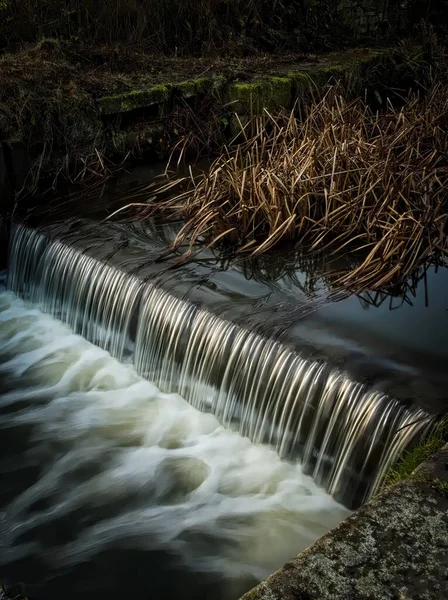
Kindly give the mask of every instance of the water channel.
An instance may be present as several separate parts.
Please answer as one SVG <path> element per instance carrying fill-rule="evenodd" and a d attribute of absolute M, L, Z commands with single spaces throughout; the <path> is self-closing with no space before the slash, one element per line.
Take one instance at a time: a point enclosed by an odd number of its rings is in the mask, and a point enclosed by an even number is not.
<path fill-rule="evenodd" d="M 445 404 L 448 270 L 424 267 L 408 285 L 390 294 L 335 295 L 329 261 L 309 261 L 297 252 L 254 260 L 225 261 L 209 250 L 178 266 L 175 256 L 159 260 L 178 229 L 176 225 L 107 223 L 86 216 L 59 222 L 16 223 L 12 230 L 9 270 L 1 275 L 0 292 L 0 574 L 32 599 L 123 597 L 136 594 L 160 600 L 171 598 L 234 600 L 332 527 L 378 490 L 384 473 L 404 449 L 428 429 L 428 418 Z"/>

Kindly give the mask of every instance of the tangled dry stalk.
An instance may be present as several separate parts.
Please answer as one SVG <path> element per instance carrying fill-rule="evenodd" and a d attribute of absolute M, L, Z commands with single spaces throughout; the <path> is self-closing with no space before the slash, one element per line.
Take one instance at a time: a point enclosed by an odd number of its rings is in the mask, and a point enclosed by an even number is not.
<path fill-rule="evenodd" d="M 191 245 L 204 240 L 210 245 L 227 243 L 237 253 L 262 254 L 281 242 L 290 241 L 312 253 L 321 252 L 338 254 L 353 251 L 364 257 L 356 267 L 341 276 L 338 283 L 342 287 L 355 290 L 383 288 L 404 281 L 424 261 L 443 258 L 448 250 L 447 231 L 446 191 L 448 184 L 448 89 L 436 84 L 423 100 L 413 96 L 401 109 L 374 114 L 361 100 L 347 102 L 338 87 L 331 88 L 322 99 L 306 107 L 303 115 L 274 118 L 268 115 L 257 121 L 255 135 L 217 159 L 206 174 L 191 184 L 190 188 L 167 200 L 152 199 L 146 212 L 152 214 L 156 211 L 182 218 L 186 221 L 177 239 L 177 246 L 189 239 Z"/>

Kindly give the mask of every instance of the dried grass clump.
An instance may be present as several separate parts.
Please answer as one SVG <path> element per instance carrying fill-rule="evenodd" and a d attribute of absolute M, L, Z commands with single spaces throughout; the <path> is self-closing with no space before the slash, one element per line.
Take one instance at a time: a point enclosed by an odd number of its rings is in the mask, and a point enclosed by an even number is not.
<path fill-rule="evenodd" d="M 208 173 L 178 197 L 163 202 L 153 201 L 150 210 L 165 210 L 187 220 L 176 241 L 178 245 L 189 239 L 191 246 L 203 238 L 211 245 L 226 242 L 238 253 L 262 254 L 281 242 L 289 241 L 311 252 L 339 253 L 353 251 L 365 257 L 358 266 L 340 277 L 338 284 L 351 289 L 378 289 L 404 280 L 423 262 L 436 257 L 443 257 L 448 249 L 445 201 L 448 182 L 448 89 L 437 85 L 424 99 L 411 98 L 402 109 L 375 114 L 360 100 L 348 102 L 341 96 L 339 87 L 330 89 L 322 99 L 306 107 L 304 115 L 274 118 L 269 115 L 257 122 L 255 135 L 216 160 Z"/>

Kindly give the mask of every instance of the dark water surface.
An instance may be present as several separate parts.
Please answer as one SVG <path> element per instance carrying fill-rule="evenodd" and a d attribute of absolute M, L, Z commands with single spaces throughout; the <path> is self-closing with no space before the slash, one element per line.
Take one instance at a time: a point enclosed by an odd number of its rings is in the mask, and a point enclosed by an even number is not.
<path fill-rule="evenodd" d="M 13 582 L 23 582 L 22 591 L 32 599 L 147 597 L 156 600 L 175 598 L 233 600 L 345 517 L 349 513 L 302 472 L 301 466 L 281 461 L 273 451 L 221 426 L 213 415 L 201 413 L 176 394 L 163 393 L 155 384 L 140 378 L 131 365 L 122 364 L 63 325 L 1 287 L 0 298 L 0 574 Z M 179 229 L 179 224 L 161 225 L 154 221 L 137 224 L 102 223 L 100 206 L 156 173 L 139 170 L 103 196 L 91 215 L 54 224 L 54 218 L 38 219 L 45 233 L 196 304 L 225 319 L 279 340 L 308 357 L 322 359 L 373 388 L 434 413 L 446 407 L 448 344 L 448 269 L 422 268 L 412 281 L 392 294 L 336 295 L 334 269 L 347 267 L 348 259 L 310 260 L 297 253 L 278 253 L 257 259 L 223 260 L 207 250 L 187 263 L 176 264 L 177 256 L 164 256 L 167 246 Z"/>
<path fill-rule="evenodd" d="M 274 452 L 220 426 L 214 416 L 196 411 L 178 395 L 162 393 L 155 385 L 140 378 L 131 366 L 118 363 L 109 354 L 70 332 L 66 326 L 4 290 L 0 290 L 0 447 L 0 574 L 11 582 L 23 582 L 22 592 L 31 598 L 121 598 L 134 595 L 163 600 L 179 596 L 190 599 L 234 599 L 342 519 L 348 513 L 301 471 L 300 466 L 282 462 Z"/>
<path fill-rule="evenodd" d="M 92 255 L 151 280 L 179 297 L 191 299 L 222 316 L 272 336 L 279 337 L 299 349 L 322 356 L 353 373 L 357 379 L 367 378 L 400 398 L 418 398 L 419 405 L 432 412 L 444 409 L 447 399 L 448 371 L 445 366 L 448 355 L 448 268 L 429 266 L 420 268 L 407 283 L 386 293 L 370 292 L 348 296 L 335 293 L 337 274 L 357 262 L 351 257 L 310 259 L 299 252 L 279 251 L 255 259 L 245 258 L 226 260 L 215 256 L 210 250 L 199 252 L 187 263 L 173 268 L 174 261 L 188 248 L 182 245 L 176 256 L 166 256 L 167 245 L 172 242 L 183 223 L 161 224 L 153 220 L 123 225 L 102 220 L 109 214 L 129 201 L 143 201 L 152 196 L 152 190 L 142 193 L 166 168 L 165 162 L 148 166 L 139 166 L 98 188 L 83 201 L 68 195 L 53 202 L 53 211 L 43 217 L 38 209 L 33 222 L 48 227 L 82 249 L 91 248 Z M 199 173 L 209 167 L 205 161 L 194 167 L 193 172 Z M 60 227 L 49 227 L 52 221 L 60 219 L 59 214 L 66 220 Z M 178 175 L 188 175 L 188 166 L 181 166 Z M 67 217 L 71 218 L 72 224 L 67 227 Z"/>
<path fill-rule="evenodd" d="M 448 375 L 445 365 L 448 357 L 448 346 L 445 342 L 448 331 L 448 268 L 424 266 L 404 285 L 387 293 L 366 292 L 357 296 L 337 292 L 336 275 L 350 264 L 350 257 L 328 260 L 324 258 L 311 259 L 296 252 L 279 252 L 257 258 L 222 259 L 209 250 L 201 251 L 186 262 L 178 262 L 186 247 L 181 247 L 174 256 L 165 253 L 182 224 L 161 224 L 153 220 L 130 224 L 82 219 L 68 223 L 45 225 L 42 230 L 51 237 L 57 237 L 98 259 L 161 287 L 179 298 L 186 299 L 226 319 L 283 342 L 309 356 L 323 358 L 351 375 L 401 399 L 411 399 L 428 412 L 438 412 L 446 406 Z"/>

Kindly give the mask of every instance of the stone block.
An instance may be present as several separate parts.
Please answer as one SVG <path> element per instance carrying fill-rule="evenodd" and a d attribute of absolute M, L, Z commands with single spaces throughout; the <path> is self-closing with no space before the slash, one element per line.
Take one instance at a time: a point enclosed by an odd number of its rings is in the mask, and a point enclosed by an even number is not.
<path fill-rule="evenodd" d="M 299 555 L 289 561 L 279 570 L 244 596 L 242 600 L 354 600 L 407 599 L 446 600 L 448 596 L 448 556 L 446 551 L 448 536 L 448 446 L 445 446 L 414 472 L 410 479 L 386 489 Z"/>

